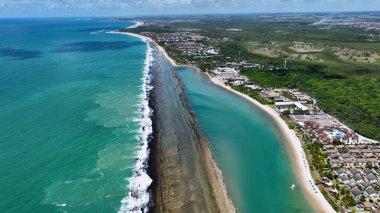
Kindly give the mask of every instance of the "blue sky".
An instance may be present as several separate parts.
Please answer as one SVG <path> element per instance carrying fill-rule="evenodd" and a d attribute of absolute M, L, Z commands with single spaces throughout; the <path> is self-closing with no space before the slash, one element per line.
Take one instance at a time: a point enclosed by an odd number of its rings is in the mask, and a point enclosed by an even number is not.
<path fill-rule="evenodd" d="M 124 16 L 147 15 L 174 14 L 225 13 L 261 13 L 284 12 L 316 12 L 365 11 L 380 11 L 380 0 L 0 0 L 0 17 L 23 17 L 66 16 Z"/>

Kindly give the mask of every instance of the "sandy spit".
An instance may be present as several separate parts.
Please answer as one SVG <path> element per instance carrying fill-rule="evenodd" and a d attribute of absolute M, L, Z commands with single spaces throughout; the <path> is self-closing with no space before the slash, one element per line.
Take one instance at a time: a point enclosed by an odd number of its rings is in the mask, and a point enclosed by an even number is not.
<path fill-rule="evenodd" d="M 211 187 L 213 199 L 217 205 L 219 212 L 226 213 L 232 213 L 237 212 L 231 200 L 229 199 L 227 189 L 223 179 L 223 175 L 221 170 L 218 167 L 212 156 L 212 153 L 209 148 L 209 145 L 206 139 L 202 140 L 200 140 L 201 153 L 203 157 L 205 170 L 208 177 L 208 182 Z M 137 34 L 125 32 L 120 32 L 114 31 L 113 33 L 124 34 L 140 38 L 156 46 L 159 51 L 162 52 L 173 67 L 189 67 L 191 66 L 182 66 L 177 64 L 173 59 L 169 57 L 165 50 L 153 40 L 151 38 Z M 197 67 L 191 67 L 192 68 L 199 70 Z"/>

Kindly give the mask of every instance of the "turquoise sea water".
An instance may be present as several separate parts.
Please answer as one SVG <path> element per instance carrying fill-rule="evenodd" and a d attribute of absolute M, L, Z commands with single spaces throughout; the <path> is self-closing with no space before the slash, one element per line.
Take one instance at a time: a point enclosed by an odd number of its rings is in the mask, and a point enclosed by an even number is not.
<path fill-rule="evenodd" d="M 200 126 L 208 138 L 215 159 L 223 173 L 230 197 L 239 212 L 253 212 L 288 213 L 301 212 L 308 213 L 313 211 L 300 187 L 294 174 L 289 155 L 283 142 L 271 119 L 245 100 L 213 84 L 194 70 L 187 68 L 179 68 L 178 72 L 188 94 L 192 108 L 195 112 Z M 289 189 L 292 184 L 296 184 L 296 190 Z"/>
<path fill-rule="evenodd" d="M 0 25 L 0 212 L 115 212 L 119 210 L 122 200 L 128 192 L 128 179 L 132 174 L 139 145 L 140 114 L 141 106 L 142 80 L 147 50 L 147 45 L 138 39 L 130 36 L 104 33 L 106 31 L 123 28 L 133 25 L 129 22 L 117 22 L 99 19 L 1 19 Z"/>

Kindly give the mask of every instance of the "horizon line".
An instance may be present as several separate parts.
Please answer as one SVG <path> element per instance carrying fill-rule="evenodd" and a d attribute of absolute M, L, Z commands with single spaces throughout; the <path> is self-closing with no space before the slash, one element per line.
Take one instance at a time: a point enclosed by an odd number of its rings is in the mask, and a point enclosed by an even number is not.
<path fill-rule="evenodd" d="M 207 15 L 211 16 L 218 15 L 253 15 L 270 14 L 274 15 L 287 14 L 317 14 L 315 13 L 323 14 L 338 13 L 336 14 L 353 13 L 375 13 L 380 12 L 380 10 L 360 10 L 356 11 L 316 11 L 312 12 L 310 11 L 304 12 L 298 11 L 300 12 L 291 11 L 293 12 L 235 12 L 215 13 L 209 12 L 211 13 L 197 13 L 175 14 L 176 13 L 169 14 L 150 14 L 132 15 L 128 16 L 122 15 L 99 15 L 77 16 L 25 16 L 21 16 L 17 17 L 17 16 L 0 17 L 0 19 L 27 19 L 50 18 L 129 18 L 152 17 L 159 17 L 176 16 L 180 17 L 187 16 L 203 16 Z"/>

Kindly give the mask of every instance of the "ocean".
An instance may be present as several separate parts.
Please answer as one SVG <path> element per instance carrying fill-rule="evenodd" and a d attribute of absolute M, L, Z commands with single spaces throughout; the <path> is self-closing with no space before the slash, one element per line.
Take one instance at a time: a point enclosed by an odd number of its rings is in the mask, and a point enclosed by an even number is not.
<path fill-rule="evenodd" d="M 151 180 L 146 174 L 147 142 L 151 129 L 150 111 L 147 98 L 150 90 L 149 65 L 150 61 L 148 45 L 140 39 L 126 35 L 106 33 L 109 31 L 129 27 L 135 23 L 106 19 L 54 18 L 50 19 L 0 19 L 0 189 L 0 212 L 122 212 L 139 208 L 144 208 L 149 197 L 146 188 Z M 138 185 L 142 179 L 147 185 Z"/>
<path fill-rule="evenodd" d="M 309 213 L 314 211 L 302 190 L 294 173 L 294 168 L 288 151 L 275 124 L 270 117 L 244 99 L 212 83 L 206 78 L 191 68 L 177 68 L 178 73 L 190 101 L 191 109 L 196 115 L 199 127 L 208 138 L 211 151 L 215 160 L 223 174 L 229 196 L 238 212 L 244 212 L 295 213 Z M 291 189 L 292 184 L 296 184 L 295 190 Z"/>

